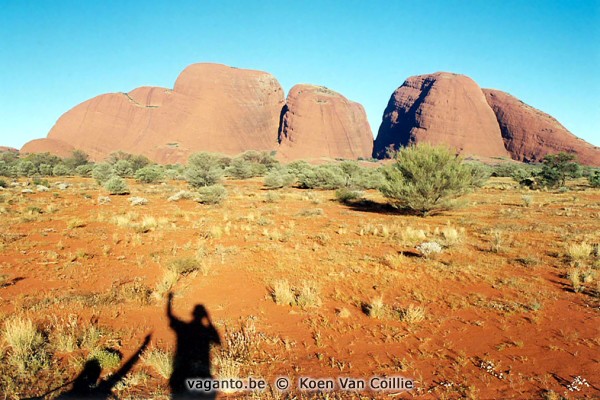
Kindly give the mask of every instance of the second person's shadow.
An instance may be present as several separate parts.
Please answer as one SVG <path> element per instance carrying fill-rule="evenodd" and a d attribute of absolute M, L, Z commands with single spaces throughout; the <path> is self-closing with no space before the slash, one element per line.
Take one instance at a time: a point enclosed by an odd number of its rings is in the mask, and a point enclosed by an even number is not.
<path fill-rule="evenodd" d="M 176 334 L 177 345 L 173 361 L 173 372 L 169 381 L 172 397 L 177 399 L 190 397 L 212 399 L 216 398 L 216 392 L 208 393 L 197 391 L 189 391 L 186 380 L 195 378 L 206 379 L 212 379 L 210 359 L 210 349 L 212 344 L 221 345 L 220 336 L 211 321 L 207 311 L 203 305 L 196 305 L 193 311 L 193 320 L 189 322 L 184 322 L 173 315 L 172 307 L 173 293 L 168 293 L 167 314 L 170 326 Z"/>

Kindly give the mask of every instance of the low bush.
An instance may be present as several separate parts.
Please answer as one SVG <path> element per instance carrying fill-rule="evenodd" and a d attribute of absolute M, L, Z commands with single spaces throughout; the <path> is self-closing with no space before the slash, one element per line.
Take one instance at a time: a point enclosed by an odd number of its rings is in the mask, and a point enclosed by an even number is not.
<path fill-rule="evenodd" d="M 367 168 L 361 167 L 360 174 L 351 181 L 352 187 L 365 190 L 370 189 L 378 189 L 385 183 L 383 171 L 383 168 Z"/>
<path fill-rule="evenodd" d="M 265 152 L 260 152 L 251 150 L 245 152 L 231 161 L 227 169 L 228 176 L 238 179 L 248 179 L 253 177 L 262 176 L 266 174 L 276 166 L 278 162 L 271 153 Z"/>
<path fill-rule="evenodd" d="M 129 189 L 126 182 L 121 177 L 117 176 L 113 176 L 104 183 L 104 188 L 111 194 L 116 195 L 120 195 L 129 194 Z"/>
<path fill-rule="evenodd" d="M 44 186 L 49 188 L 50 186 L 50 181 L 49 183 L 48 179 L 41 179 L 40 177 L 36 177 L 32 179 L 32 184 L 35 185 L 39 185 Z"/>
<path fill-rule="evenodd" d="M 346 185 L 346 178 L 341 168 L 336 165 L 321 165 L 309 169 L 305 169 L 298 177 L 298 181 L 301 188 L 310 189 L 337 189 Z"/>
<path fill-rule="evenodd" d="M 442 253 L 443 250 L 441 245 L 433 240 L 429 242 L 424 242 L 417 246 L 416 248 L 423 257 L 428 258 L 434 258 L 438 255 Z"/>
<path fill-rule="evenodd" d="M 112 165 L 114 165 L 121 160 L 128 161 L 129 165 L 134 173 L 139 169 L 151 164 L 151 162 L 146 156 L 142 155 L 135 155 L 121 151 L 117 151 L 110 154 L 107 158 L 107 162 Z"/>
<path fill-rule="evenodd" d="M 414 146 L 404 148 L 395 154 L 396 162 L 384 170 L 385 178 L 385 183 L 380 189 L 383 195 L 392 201 L 394 207 L 409 209 L 417 212 L 424 216 L 430 213 L 452 208 L 451 201 L 477 187 L 482 186 L 486 179 L 485 173 L 475 165 L 467 164 L 448 149 L 443 147 L 436 147 L 426 144 L 419 144 Z"/>
<path fill-rule="evenodd" d="M 12 175 L 12 166 L 8 163 L 3 160 L 0 160 L 0 176 L 9 177 L 13 176 Z M 0 155 L 2 154 L 1 152 Z"/>
<path fill-rule="evenodd" d="M 296 180 L 296 176 L 288 171 L 287 169 L 273 169 L 269 174 L 265 176 L 264 183 L 265 187 L 272 189 L 277 189 L 292 186 Z"/>
<path fill-rule="evenodd" d="M 84 165 L 80 165 L 75 168 L 75 173 L 80 176 L 83 177 L 89 177 L 91 176 L 94 165 L 90 164 L 86 164 Z"/>
<path fill-rule="evenodd" d="M 93 179 L 97 181 L 99 185 L 103 185 L 107 181 L 114 175 L 114 171 L 111 165 L 106 163 L 101 163 L 95 165 L 92 170 L 91 174 Z"/>
<path fill-rule="evenodd" d="M 588 176 L 588 181 L 591 187 L 596 188 L 600 188 L 600 170 L 596 170 Z"/>
<path fill-rule="evenodd" d="M 297 177 L 298 177 L 307 170 L 312 169 L 312 166 L 307 162 L 303 160 L 296 160 L 286 165 L 286 170 L 293 175 Z"/>
<path fill-rule="evenodd" d="M 11 350 L 11 357 L 7 360 L 21 373 L 35 374 L 39 370 L 47 366 L 48 360 L 45 338 L 30 319 L 17 316 L 6 320 L 2 331 L 2 335 L 5 341 Z"/>
<path fill-rule="evenodd" d="M 362 199 L 364 195 L 364 192 L 358 190 L 354 190 L 346 188 L 341 188 L 336 191 L 336 198 L 339 202 L 344 203 L 348 203 L 357 200 Z"/>
<path fill-rule="evenodd" d="M 19 160 L 16 164 L 16 173 L 20 176 L 27 177 L 31 177 L 37 174 L 38 170 L 36 166 L 31 161 L 25 160 Z"/>
<path fill-rule="evenodd" d="M 152 183 L 159 182 L 164 176 L 163 168 L 157 165 L 152 165 L 141 168 L 135 172 L 135 178 L 138 182 L 145 183 Z"/>
<path fill-rule="evenodd" d="M 499 164 L 492 166 L 491 176 L 496 177 L 513 177 L 514 173 L 518 170 L 523 169 L 522 165 L 518 163 L 512 162 L 504 162 Z"/>
<path fill-rule="evenodd" d="M 113 166 L 114 173 L 119 176 L 122 177 L 129 177 L 133 175 L 133 167 L 132 163 L 128 160 L 122 159 L 117 161 L 116 161 Z"/>
<path fill-rule="evenodd" d="M 197 190 L 198 195 L 195 200 L 200 203 L 205 204 L 219 204 L 223 202 L 227 197 L 227 192 L 224 186 L 220 185 L 213 185 L 211 186 L 203 187 Z"/>
<path fill-rule="evenodd" d="M 220 182 L 224 173 L 223 168 L 220 166 L 221 156 L 213 153 L 202 152 L 194 154 L 189 158 L 187 167 L 185 173 L 185 177 L 191 187 L 198 188 L 214 185 Z"/>
<path fill-rule="evenodd" d="M 51 176 L 53 171 L 53 169 L 52 165 L 46 164 L 40 164 L 38 168 L 40 175 L 45 176 Z"/>
<path fill-rule="evenodd" d="M 575 155 L 562 152 L 554 155 L 546 155 L 543 160 L 542 168 L 538 175 L 539 181 L 542 186 L 553 188 L 564 187 L 567 179 L 580 176 L 580 166 L 575 161 Z"/>
<path fill-rule="evenodd" d="M 63 164 L 56 164 L 52 170 L 52 175 L 57 176 L 66 176 L 70 174 L 71 172 L 69 168 Z"/>
<path fill-rule="evenodd" d="M 173 355 L 168 352 L 156 348 L 145 351 L 141 358 L 144 364 L 150 366 L 156 370 L 163 378 L 168 379 L 170 378 L 173 372 L 174 367 L 173 362 Z"/>
<path fill-rule="evenodd" d="M 148 202 L 149 201 L 145 198 L 139 197 L 132 197 L 128 199 L 132 206 L 146 205 Z"/>
<path fill-rule="evenodd" d="M 194 195 L 193 193 L 189 191 L 181 190 L 167 199 L 168 202 L 178 201 L 182 199 L 191 199 L 195 196 Z"/>
<path fill-rule="evenodd" d="M 234 158 L 231 163 L 227 170 L 227 174 L 231 177 L 238 179 L 248 179 L 253 177 L 258 176 L 264 175 L 266 171 L 266 167 L 262 166 L 263 165 L 253 163 L 243 159 L 244 158 Z"/>
<path fill-rule="evenodd" d="M 164 179 L 171 180 L 185 180 L 185 175 L 184 177 L 185 170 L 183 167 L 181 170 L 174 168 L 168 168 L 164 170 Z"/>

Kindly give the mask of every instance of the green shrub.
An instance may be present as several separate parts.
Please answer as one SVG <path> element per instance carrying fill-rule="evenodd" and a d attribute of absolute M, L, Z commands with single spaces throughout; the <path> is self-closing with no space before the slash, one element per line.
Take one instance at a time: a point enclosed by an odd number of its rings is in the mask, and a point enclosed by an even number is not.
<path fill-rule="evenodd" d="M 559 187 L 564 187 L 567 179 L 578 177 L 580 172 L 580 167 L 575 161 L 575 155 L 562 152 L 557 154 L 545 156 L 542 162 L 542 168 L 538 175 L 539 181 L 542 186 L 554 188 Z"/>
<path fill-rule="evenodd" d="M 202 187 L 198 189 L 198 195 L 196 199 L 199 203 L 206 204 L 219 204 L 225 200 L 227 196 L 227 192 L 225 188 L 221 185 L 213 185 L 211 186 Z"/>
<path fill-rule="evenodd" d="M 264 184 L 267 188 L 271 189 L 275 189 L 292 186 L 296 180 L 296 176 L 285 169 L 273 169 L 267 175 L 264 180 Z"/>
<path fill-rule="evenodd" d="M 394 207 L 410 209 L 418 212 L 424 216 L 434 212 L 450 208 L 452 200 L 470 191 L 474 188 L 482 186 L 486 179 L 485 173 L 475 165 L 465 164 L 462 159 L 443 147 L 436 147 L 426 144 L 420 144 L 404 148 L 395 154 L 396 162 L 384 170 L 386 183 L 379 189 L 383 195 L 391 200 Z"/>
<path fill-rule="evenodd" d="M 53 172 L 53 168 L 51 165 L 47 164 L 42 164 L 38 167 L 39 173 L 43 176 L 51 176 Z"/>
<path fill-rule="evenodd" d="M 124 179 L 118 176 L 113 176 L 104 183 L 104 187 L 110 194 L 117 195 L 129 194 L 129 189 Z"/>
<path fill-rule="evenodd" d="M 303 160 L 297 160 L 290 163 L 286 166 L 286 170 L 290 173 L 297 177 L 298 177 L 306 171 L 312 169 L 312 166 L 307 162 Z"/>
<path fill-rule="evenodd" d="M 52 171 L 52 175 L 57 176 L 65 176 L 70 174 L 70 170 L 63 164 L 58 164 L 56 165 L 55 165 Z"/>
<path fill-rule="evenodd" d="M 0 187 L 5 188 L 8 186 L 6 181 L 4 179 L 0 179 Z"/>
<path fill-rule="evenodd" d="M 84 165 L 80 165 L 75 168 L 75 173 L 80 176 L 83 177 L 90 177 L 93 169 L 95 165 L 90 164 L 86 164 Z"/>
<path fill-rule="evenodd" d="M 128 160 L 131 162 L 133 171 L 134 173 L 138 170 L 144 167 L 152 164 L 152 161 L 147 157 L 143 155 L 134 155 Z"/>
<path fill-rule="evenodd" d="M 43 164 L 50 165 L 52 168 L 63 161 L 57 156 L 46 152 L 44 153 L 34 153 L 26 155 L 22 160 L 31 162 L 39 171 L 39 167 Z"/>
<path fill-rule="evenodd" d="M 91 174 L 94 179 L 98 182 L 98 184 L 102 185 L 114 175 L 113 169 L 111 165 L 106 163 L 101 163 L 94 166 Z"/>
<path fill-rule="evenodd" d="M 163 170 L 160 166 L 156 165 L 147 166 L 139 169 L 135 174 L 135 178 L 138 182 L 145 183 L 154 183 L 160 181 L 164 175 Z"/>
<path fill-rule="evenodd" d="M 290 164 L 287 168 L 293 173 L 297 175 L 300 188 L 317 189 L 338 189 L 343 187 L 356 190 L 361 189 L 372 189 L 379 188 L 383 183 L 383 174 L 381 169 L 366 168 L 360 166 L 357 162 L 351 161 L 344 161 L 339 164 L 331 164 L 312 167 L 304 162 L 298 163 L 294 165 Z"/>
<path fill-rule="evenodd" d="M 89 158 L 88 154 L 80 150 L 73 150 L 71 157 L 64 159 L 63 162 L 70 170 L 76 170 L 77 167 L 87 165 Z"/>
<path fill-rule="evenodd" d="M 188 166 L 185 172 L 185 177 L 191 187 L 198 188 L 214 185 L 221 181 L 223 174 L 223 170 L 219 163 L 222 157 L 218 154 L 203 152 L 191 155 L 188 161 Z"/>
<path fill-rule="evenodd" d="M 378 189 L 385 183 L 383 171 L 383 168 L 367 168 L 361 167 L 361 173 L 354 182 L 354 187 L 362 189 Z"/>
<path fill-rule="evenodd" d="M 166 169 L 164 172 L 163 177 L 168 180 L 184 180 L 185 178 L 183 174 L 183 172 L 180 172 L 175 169 Z"/>
<path fill-rule="evenodd" d="M 249 150 L 241 154 L 239 157 L 240 158 L 250 163 L 264 166 L 268 171 L 280 163 L 274 158 L 274 152 L 258 151 L 253 150 Z"/>
<path fill-rule="evenodd" d="M 4 160 L 0 160 L 0 176 L 4 176 L 7 177 L 11 176 L 11 165 L 10 165 L 6 162 Z"/>
<path fill-rule="evenodd" d="M 267 152 L 262 152 L 251 150 L 243 153 L 231 161 L 227 170 L 229 176 L 238 179 L 247 179 L 258 176 L 264 176 L 267 172 L 275 167 L 279 163 L 273 156 L 273 155 Z"/>
<path fill-rule="evenodd" d="M 132 169 L 132 174 L 136 172 L 139 169 L 151 164 L 151 162 L 146 156 L 142 155 L 135 155 L 121 151 L 117 151 L 110 154 L 107 158 L 107 162 L 112 165 L 116 164 L 119 160 L 124 160 L 129 162 Z"/>
<path fill-rule="evenodd" d="M 600 170 L 596 170 L 588 176 L 588 181 L 591 187 L 598 188 L 600 188 Z"/>
<path fill-rule="evenodd" d="M 90 354 L 89 359 L 97 360 L 102 369 L 108 369 L 108 370 L 117 368 L 121 363 L 121 358 L 120 354 L 112 349 L 103 348 L 101 349 L 97 349 Z"/>
<path fill-rule="evenodd" d="M 17 316 L 13 316 L 5 321 L 2 333 L 4 340 L 11 350 L 11 356 L 2 361 L 12 364 L 22 374 L 34 374 L 41 369 L 48 367 L 49 358 L 46 348 L 47 343 L 43 334 L 37 328 L 30 319 Z"/>
<path fill-rule="evenodd" d="M 236 179 L 248 179 L 256 176 L 260 176 L 266 174 L 266 167 L 260 164 L 253 163 L 242 158 L 234 158 L 231 163 L 227 170 L 228 175 Z"/>
<path fill-rule="evenodd" d="M 364 195 L 364 192 L 358 190 L 354 190 L 347 188 L 341 188 L 336 191 L 336 199 L 340 202 L 344 203 L 348 203 L 355 200 L 362 199 Z"/>
<path fill-rule="evenodd" d="M 344 186 L 348 188 L 361 189 L 375 189 L 380 187 L 383 183 L 383 175 L 381 169 L 368 168 L 362 167 L 356 162 L 352 161 L 344 161 L 338 165 L 344 175 Z"/>
<path fill-rule="evenodd" d="M 129 177 L 133 175 L 133 167 L 132 163 L 128 160 L 121 159 L 116 162 L 113 166 L 114 173 L 121 177 Z"/>
<path fill-rule="evenodd" d="M 50 182 L 46 179 L 42 179 L 39 177 L 34 177 L 32 180 L 32 184 L 37 186 L 38 185 L 44 186 L 49 188 L 50 186 Z"/>
<path fill-rule="evenodd" d="M 16 165 L 16 171 L 19 176 L 27 177 L 31 177 L 38 173 L 38 169 L 37 168 L 34 164 L 33 162 L 26 160 L 19 160 L 19 161 Z"/>
<path fill-rule="evenodd" d="M 492 171 L 491 176 L 498 177 L 513 177 L 513 176 L 517 170 L 521 170 L 523 169 L 521 165 L 517 163 L 513 162 L 504 162 L 499 164 L 492 166 Z"/>
<path fill-rule="evenodd" d="M 340 167 L 336 165 L 321 165 L 316 167 L 304 170 L 298 177 L 298 181 L 301 188 L 312 189 L 336 189 L 345 186 L 346 178 Z"/>

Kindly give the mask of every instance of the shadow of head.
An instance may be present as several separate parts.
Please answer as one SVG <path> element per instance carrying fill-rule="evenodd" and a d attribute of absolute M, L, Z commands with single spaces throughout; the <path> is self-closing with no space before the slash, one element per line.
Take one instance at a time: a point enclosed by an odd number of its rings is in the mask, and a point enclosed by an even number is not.
<path fill-rule="evenodd" d="M 74 380 L 72 392 L 77 393 L 85 393 L 90 391 L 96 384 L 100 376 L 102 369 L 100 364 L 97 359 L 91 359 L 86 362 L 82 371 L 78 377 Z"/>
<path fill-rule="evenodd" d="M 199 320 L 201 320 L 208 317 L 208 314 L 206 309 L 204 305 L 196 305 L 193 310 L 193 315 L 194 319 Z"/>

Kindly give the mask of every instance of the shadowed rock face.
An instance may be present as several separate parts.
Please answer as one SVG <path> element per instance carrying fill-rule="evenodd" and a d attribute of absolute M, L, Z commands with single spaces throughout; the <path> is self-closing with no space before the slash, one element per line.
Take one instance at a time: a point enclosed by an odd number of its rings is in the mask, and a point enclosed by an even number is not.
<path fill-rule="evenodd" d="M 578 161 L 583 164 L 600 166 L 600 148 L 594 146 L 577 137 L 570 132 L 555 119 L 549 115 L 531 107 L 509 94 L 498 90 L 483 89 L 488 103 L 495 113 L 499 124 L 504 142 L 513 159 L 521 161 L 532 162 L 540 161 L 546 154 L 555 154 L 559 152 L 566 152 L 576 154 Z"/>
<path fill-rule="evenodd" d="M 360 157 L 368 158 L 372 155 L 373 137 L 364 109 L 360 104 L 350 101 L 340 94 L 324 87 L 304 84 L 300 84 L 293 87 L 288 94 L 286 106 L 282 111 L 282 117 L 279 135 L 279 155 L 285 159 L 306 159 L 323 157 L 336 158 L 356 159 Z"/>
<path fill-rule="evenodd" d="M 475 155 L 487 157 L 508 157 L 494 113 L 487 104 L 484 94 L 476 83 L 466 76 L 441 72 L 433 74 L 410 77 L 393 94 L 384 113 L 383 118 L 374 147 L 374 156 L 380 158 L 386 156 L 386 148 L 392 146 L 396 149 L 413 143 L 426 142 L 436 145 L 446 145 L 465 155 Z"/>
<path fill-rule="evenodd" d="M 275 150 L 277 146 L 276 133 L 278 129 L 280 113 L 284 103 L 283 89 L 272 75 L 264 72 L 240 69 L 214 64 L 193 64 L 185 69 L 178 78 L 173 90 L 157 87 L 140 87 L 128 93 L 114 93 L 101 95 L 78 105 L 60 117 L 48 135 L 49 139 L 63 142 L 88 153 L 93 160 L 101 160 L 111 153 L 118 150 L 138 154 L 143 154 L 158 162 L 165 163 L 185 162 L 189 155 L 198 151 L 212 151 L 233 155 L 248 150 Z M 39 149 L 45 142 L 39 142 L 34 146 L 31 141 L 23 147 L 23 151 L 51 151 L 51 148 Z"/>

